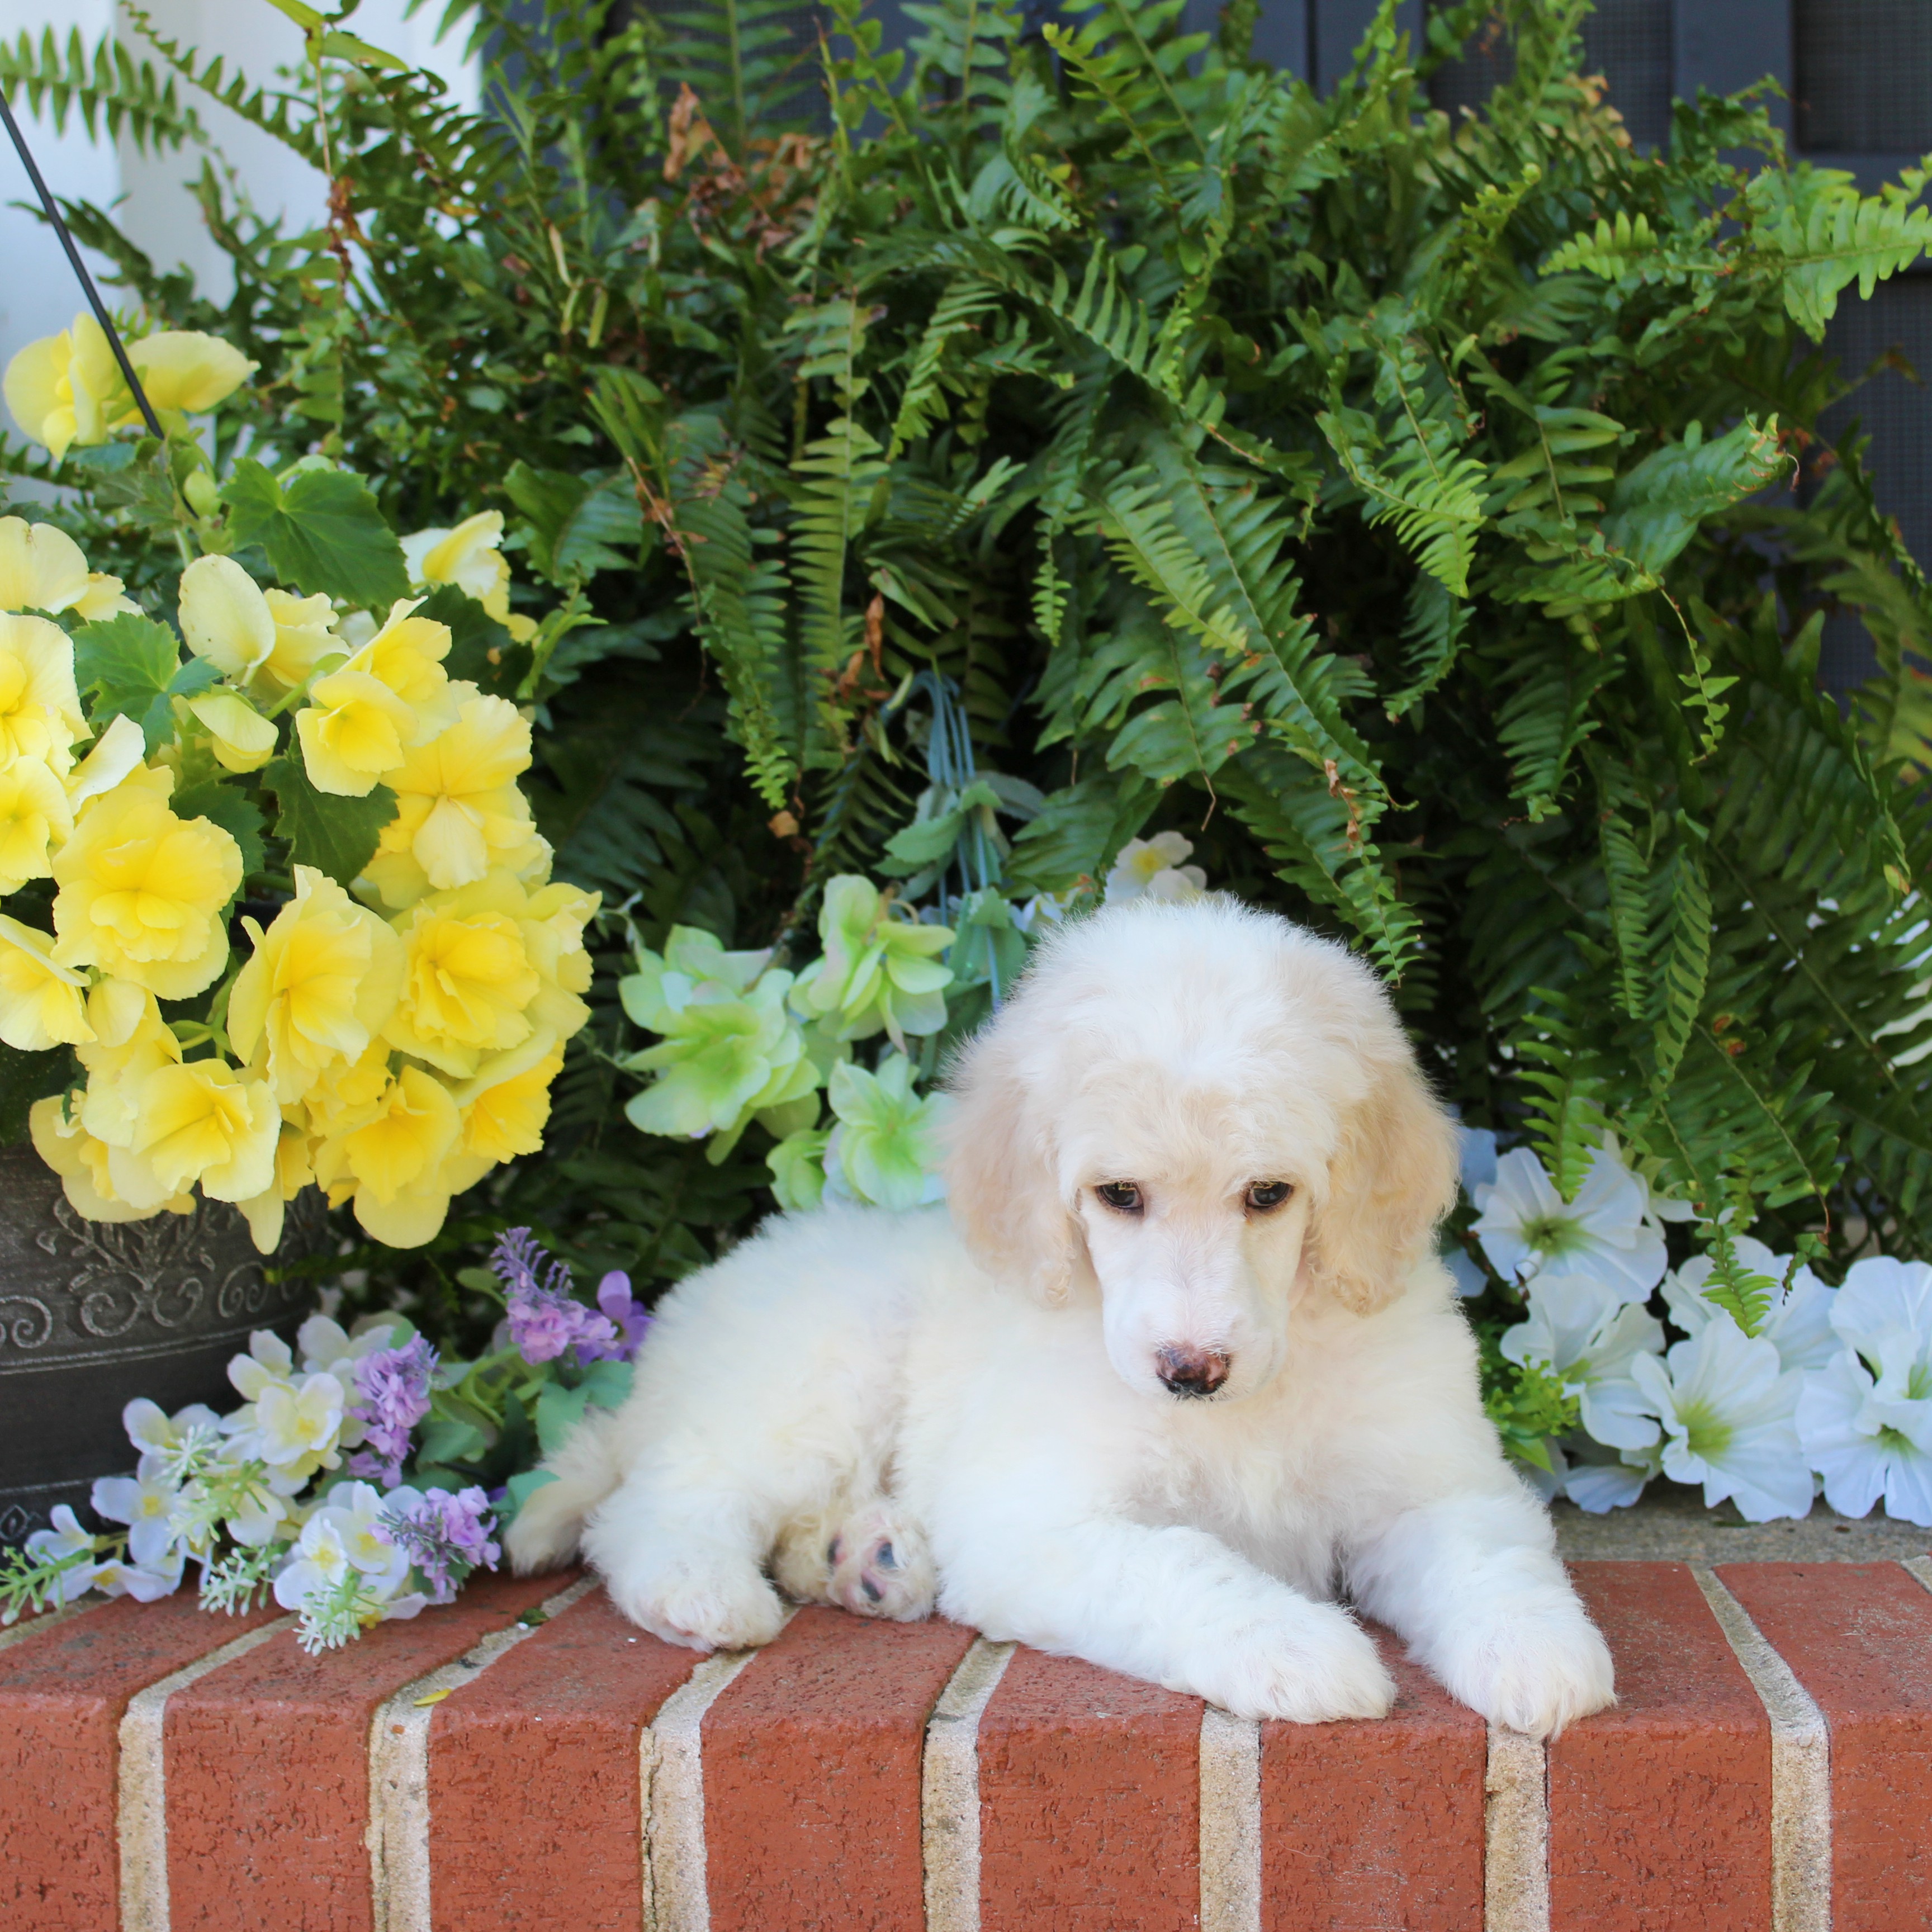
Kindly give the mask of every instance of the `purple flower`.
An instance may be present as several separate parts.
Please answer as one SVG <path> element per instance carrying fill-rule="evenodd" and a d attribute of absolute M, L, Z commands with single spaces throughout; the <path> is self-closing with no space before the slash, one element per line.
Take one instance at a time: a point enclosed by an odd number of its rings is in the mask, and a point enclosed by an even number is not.
<path fill-rule="evenodd" d="M 510 1339 L 526 1360 L 533 1365 L 556 1359 L 574 1346 L 577 1364 L 617 1353 L 620 1330 L 610 1318 L 586 1308 L 572 1293 L 572 1278 L 567 1263 L 550 1260 L 526 1228 L 508 1230 L 500 1240 L 492 1256 L 492 1265 L 506 1291 Z M 549 1264 L 540 1278 L 538 1270 L 546 1262 Z"/>
<path fill-rule="evenodd" d="M 350 1460 L 350 1472 L 361 1479 L 380 1481 L 386 1489 L 396 1488 L 410 1452 L 412 1430 L 429 1411 L 430 1378 L 436 1363 L 436 1351 L 419 1334 L 401 1347 L 377 1351 L 362 1358 L 354 1365 L 354 1378 L 360 1399 L 350 1406 L 350 1413 L 364 1422 L 367 1447 Z"/>
<path fill-rule="evenodd" d="M 632 1296 L 628 1274 L 614 1270 L 602 1278 L 598 1288 L 598 1304 L 616 1331 L 610 1343 L 592 1346 L 579 1344 L 580 1359 L 631 1361 L 654 1318 Z"/>
<path fill-rule="evenodd" d="M 405 1550 L 428 1586 L 432 1603 L 443 1604 L 452 1601 L 461 1583 L 476 1567 L 496 1568 L 500 1553 L 500 1545 L 490 1537 L 496 1526 L 488 1498 L 481 1488 L 473 1486 L 457 1492 L 431 1490 L 404 1508 L 387 1511 L 384 1520 L 398 1546 Z"/>

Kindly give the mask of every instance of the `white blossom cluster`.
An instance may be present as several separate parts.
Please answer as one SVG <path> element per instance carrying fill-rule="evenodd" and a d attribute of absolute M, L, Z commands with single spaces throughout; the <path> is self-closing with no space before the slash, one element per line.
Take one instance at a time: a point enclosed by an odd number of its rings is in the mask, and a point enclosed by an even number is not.
<path fill-rule="evenodd" d="M 1492 1135 L 1466 1130 L 1465 1183 L 1478 1213 L 1472 1229 L 1492 1267 L 1524 1292 L 1528 1318 L 1504 1334 L 1501 1348 L 1511 1361 L 1544 1366 L 1580 1404 L 1581 1430 L 1551 1447 L 1552 1469 L 1541 1486 L 1595 1514 L 1634 1503 L 1656 1475 L 1702 1486 L 1707 1507 L 1730 1499 L 1748 1521 L 1804 1516 L 1819 1490 L 1840 1514 L 1862 1518 L 1881 1500 L 1889 1515 L 1932 1528 L 1932 1266 L 1878 1256 L 1854 1263 L 1838 1290 L 1748 1237 L 1734 1240 L 1738 1261 L 1778 1286 L 1753 1334 L 1704 1294 L 1714 1264 L 1707 1256 L 1668 1268 L 1664 1222 L 1690 1218 L 1689 1205 L 1658 1198 L 1612 1143 L 1598 1150 L 1575 1200 L 1566 1203 L 1532 1150 L 1520 1148 L 1496 1156 Z M 1649 1306 L 1660 1292 L 1664 1320 Z"/>

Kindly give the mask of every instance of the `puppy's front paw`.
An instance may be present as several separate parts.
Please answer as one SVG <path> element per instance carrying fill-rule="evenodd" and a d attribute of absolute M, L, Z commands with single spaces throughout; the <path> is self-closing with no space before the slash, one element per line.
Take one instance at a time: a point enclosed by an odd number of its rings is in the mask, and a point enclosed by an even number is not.
<path fill-rule="evenodd" d="M 776 1639 L 785 1623 L 784 1606 L 766 1580 L 748 1562 L 710 1552 L 692 1551 L 662 1557 L 631 1554 L 603 1570 L 608 1589 L 616 1606 L 632 1620 L 667 1642 L 700 1650 L 737 1649 L 760 1647 Z"/>
<path fill-rule="evenodd" d="M 1502 1616 L 1448 1634 L 1436 1670 L 1452 1694 L 1495 1724 L 1542 1738 L 1555 1736 L 1570 1724 L 1615 1702 L 1614 1667 L 1607 1645 L 1580 1606 L 1573 1600 L 1538 1608 L 1516 1616 Z"/>
<path fill-rule="evenodd" d="M 854 1614 L 898 1621 L 917 1621 L 932 1613 L 936 1592 L 935 1569 L 921 1534 L 883 1502 L 857 1511 L 842 1524 L 828 1548 L 830 1592 L 835 1600 Z"/>
<path fill-rule="evenodd" d="M 1378 1718 L 1388 1714 L 1396 1689 L 1374 1642 L 1346 1612 L 1329 1604 L 1308 1604 L 1289 1613 L 1246 1628 L 1214 1647 L 1218 1653 L 1192 1688 L 1236 1716 L 1314 1724 L 1346 1718 Z"/>

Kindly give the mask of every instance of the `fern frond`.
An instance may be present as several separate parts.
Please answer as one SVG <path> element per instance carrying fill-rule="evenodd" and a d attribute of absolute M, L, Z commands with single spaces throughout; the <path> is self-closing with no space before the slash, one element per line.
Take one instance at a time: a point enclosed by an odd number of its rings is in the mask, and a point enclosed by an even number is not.
<path fill-rule="evenodd" d="M 173 76 L 162 79 L 149 62 L 136 59 L 124 44 L 109 32 L 89 50 L 78 27 L 70 29 L 64 52 L 52 26 L 44 28 L 38 44 L 24 28 L 12 46 L 0 41 L 0 89 L 10 104 L 22 96 L 34 114 L 46 113 L 57 134 L 64 133 L 69 115 L 76 115 L 91 141 L 104 133 L 112 140 L 125 134 L 140 152 L 178 149 L 189 141 L 206 146 L 208 137 L 193 109 L 179 101 Z"/>

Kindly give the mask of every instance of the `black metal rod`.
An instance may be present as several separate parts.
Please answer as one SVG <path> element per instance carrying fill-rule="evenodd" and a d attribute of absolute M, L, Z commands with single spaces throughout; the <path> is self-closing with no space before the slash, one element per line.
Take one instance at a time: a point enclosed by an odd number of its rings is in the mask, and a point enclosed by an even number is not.
<path fill-rule="evenodd" d="M 56 233 L 97 319 L 105 333 L 122 374 L 150 433 L 158 440 L 165 440 L 164 433 L 130 362 L 119 335 L 54 200 L 40 172 L 3 90 L 0 92 L 0 114 L 50 222 Z"/>

